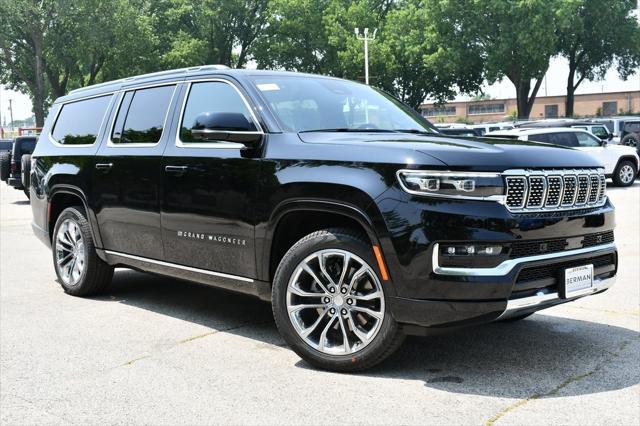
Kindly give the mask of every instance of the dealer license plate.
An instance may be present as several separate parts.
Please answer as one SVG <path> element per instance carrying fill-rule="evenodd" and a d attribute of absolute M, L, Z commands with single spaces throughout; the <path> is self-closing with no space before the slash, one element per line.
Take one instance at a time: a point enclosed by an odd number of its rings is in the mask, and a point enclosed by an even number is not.
<path fill-rule="evenodd" d="M 564 292 L 564 297 L 566 298 L 590 288 L 593 286 L 593 265 L 591 264 L 565 269 Z"/>

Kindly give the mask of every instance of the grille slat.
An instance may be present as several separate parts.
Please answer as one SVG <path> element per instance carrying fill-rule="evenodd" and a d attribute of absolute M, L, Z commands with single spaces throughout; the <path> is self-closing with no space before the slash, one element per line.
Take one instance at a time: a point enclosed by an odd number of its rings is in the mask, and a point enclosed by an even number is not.
<path fill-rule="evenodd" d="M 579 208 L 589 208 L 603 205 L 606 200 L 606 183 L 603 171 L 594 169 L 574 170 L 525 171 L 512 174 L 505 172 L 506 190 L 505 204 L 508 209 L 513 212 L 552 211 Z"/>

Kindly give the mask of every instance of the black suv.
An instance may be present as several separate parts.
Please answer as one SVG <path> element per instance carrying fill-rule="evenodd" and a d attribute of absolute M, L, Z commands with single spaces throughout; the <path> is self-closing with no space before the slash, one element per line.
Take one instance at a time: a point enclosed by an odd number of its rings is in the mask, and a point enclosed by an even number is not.
<path fill-rule="evenodd" d="M 14 139 L 10 152 L 5 151 L 0 153 L 0 180 L 8 182 L 7 184 L 19 190 L 23 190 L 26 196 L 31 196 L 28 189 L 29 185 L 31 154 L 35 148 L 37 140 L 37 136 L 20 136 Z"/>
<path fill-rule="evenodd" d="M 125 267 L 187 279 L 271 300 L 277 326 L 289 346 L 312 365 L 343 372 L 371 367 L 392 353 L 407 334 L 426 334 L 428 329 L 522 319 L 538 310 L 603 291 L 611 285 L 617 270 L 617 252 L 613 241 L 614 209 L 605 194 L 605 176 L 596 159 L 580 151 L 531 142 L 438 135 L 424 118 L 389 95 L 362 84 L 328 77 L 281 72 L 238 70 L 213 65 L 130 78 L 81 89 L 55 101 L 32 159 L 31 188 L 34 233 L 53 250 L 53 262 L 61 286 L 69 294 L 86 297 L 104 289 L 111 282 L 114 267 Z"/>

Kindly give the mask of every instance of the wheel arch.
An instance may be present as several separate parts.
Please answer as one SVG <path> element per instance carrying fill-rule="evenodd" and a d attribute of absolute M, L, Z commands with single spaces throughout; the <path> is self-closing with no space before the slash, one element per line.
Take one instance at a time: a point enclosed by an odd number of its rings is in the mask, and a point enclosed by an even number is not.
<path fill-rule="evenodd" d="M 638 160 L 635 156 L 629 155 L 624 155 L 619 158 L 614 169 L 614 173 L 618 168 L 621 162 L 626 160 L 630 161 L 635 164 L 637 172 L 640 168 L 640 163 L 639 165 Z"/>
<path fill-rule="evenodd" d="M 98 230 L 95 216 L 89 206 L 87 198 L 83 191 L 79 188 L 75 186 L 64 184 L 59 184 L 52 187 L 48 197 L 47 226 L 50 242 L 53 237 L 53 231 L 56 222 L 59 216 L 66 208 L 74 206 L 82 206 L 87 216 L 87 220 L 90 227 L 93 240 L 96 247 L 102 247 L 101 240 Z"/>
<path fill-rule="evenodd" d="M 283 202 L 275 209 L 267 225 L 262 252 L 263 261 L 260 270 L 265 280 L 271 282 L 280 261 L 286 252 L 295 242 L 312 232 L 322 229 L 334 227 L 344 227 L 361 232 L 370 242 L 372 246 L 380 247 L 379 234 L 375 228 L 374 222 L 370 216 L 365 210 L 345 202 L 314 199 L 301 199 Z M 287 232 L 285 228 L 293 228 L 294 232 Z"/>

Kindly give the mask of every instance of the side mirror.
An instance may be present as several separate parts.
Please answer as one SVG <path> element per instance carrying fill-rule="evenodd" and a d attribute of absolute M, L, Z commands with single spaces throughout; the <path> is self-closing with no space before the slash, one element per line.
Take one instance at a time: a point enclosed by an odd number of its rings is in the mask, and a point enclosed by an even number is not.
<path fill-rule="evenodd" d="M 197 140 L 206 141 L 224 141 L 241 143 L 249 147 L 255 147 L 262 139 L 263 134 L 257 130 L 254 123 L 248 120 L 243 113 L 211 112 L 204 112 L 197 116 L 191 129 L 192 137 Z"/>

